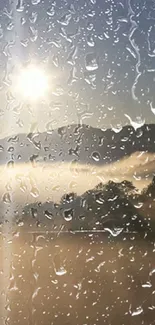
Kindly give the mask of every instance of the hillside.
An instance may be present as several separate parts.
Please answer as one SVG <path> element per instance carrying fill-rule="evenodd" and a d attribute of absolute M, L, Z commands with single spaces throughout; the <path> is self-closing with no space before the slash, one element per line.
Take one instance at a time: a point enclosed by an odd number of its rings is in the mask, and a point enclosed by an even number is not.
<path fill-rule="evenodd" d="M 33 229 L 34 226 L 40 227 L 49 231 L 62 229 L 75 231 L 76 230 L 103 230 L 108 231 L 116 235 L 118 233 L 123 231 L 128 232 L 136 232 L 147 231 L 149 230 L 149 226 L 147 222 L 140 214 L 139 210 L 135 208 L 130 199 L 131 193 L 134 195 L 134 188 L 130 182 L 115 183 L 111 181 L 104 185 L 100 184 L 93 189 L 86 192 L 81 196 L 78 196 L 74 193 L 67 194 L 62 197 L 60 204 L 54 204 L 53 202 L 39 203 L 28 205 L 24 208 L 24 217 L 23 219 L 25 224 L 31 224 Z"/>
<path fill-rule="evenodd" d="M 111 129 L 103 130 L 91 127 L 87 125 L 70 125 L 54 130 L 48 130 L 44 133 L 31 134 L 19 134 L 12 137 L 6 138 L 0 140 L 0 158 L 1 164 L 8 162 L 12 163 L 14 162 L 19 163 L 33 161 L 46 162 L 54 162 L 65 161 L 63 162 L 77 161 L 84 164 L 90 164 L 101 165 L 119 160 L 124 157 L 129 156 L 134 153 L 143 151 L 151 153 L 155 152 L 155 127 L 154 123 L 149 125 L 145 125 L 136 130 L 131 126 L 124 126 L 120 132 L 116 132 L 116 130 Z"/>

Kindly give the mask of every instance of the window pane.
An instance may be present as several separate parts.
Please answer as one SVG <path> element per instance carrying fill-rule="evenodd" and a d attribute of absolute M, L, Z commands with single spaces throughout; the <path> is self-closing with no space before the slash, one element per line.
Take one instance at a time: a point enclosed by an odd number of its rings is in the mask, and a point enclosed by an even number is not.
<path fill-rule="evenodd" d="M 155 166 L 155 129 L 154 118 L 155 112 L 154 81 L 155 35 L 154 31 L 155 5 L 153 0 L 131 0 L 125 1 L 101 0 L 0 0 L 0 157 L 1 161 L 0 176 L 0 324 L 4 325 L 58 325 L 62 323 L 79 325 L 116 324 L 138 324 L 149 325 L 154 323 L 155 310 L 154 291 L 155 279 L 154 256 Z"/>

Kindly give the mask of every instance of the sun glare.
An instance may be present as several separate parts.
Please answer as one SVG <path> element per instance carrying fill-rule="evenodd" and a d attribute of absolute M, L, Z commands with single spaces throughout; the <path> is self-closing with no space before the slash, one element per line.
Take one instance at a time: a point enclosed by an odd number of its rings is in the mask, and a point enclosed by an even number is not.
<path fill-rule="evenodd" d="M 35 66 L 31 65 L 31 66 L 25 68 L 21 70 L 17 78 L 17 82 L 15 86 L 16 87 L 16 91 L 20 96 L 20 97 L 31 100 L 36 100 L 46 95 L 48 88 L 48 78 L 45 72 L 41 69 Z"/>

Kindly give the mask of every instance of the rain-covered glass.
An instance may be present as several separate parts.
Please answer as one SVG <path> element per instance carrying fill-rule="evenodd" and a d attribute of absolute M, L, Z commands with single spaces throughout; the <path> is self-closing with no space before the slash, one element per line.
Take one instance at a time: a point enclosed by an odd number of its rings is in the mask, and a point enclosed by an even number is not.
<path fill-rule="evenodd" d="M 148 325 L 155 323 L 155 123 L 155 0 L 0 0 L 0 325 Z"/>

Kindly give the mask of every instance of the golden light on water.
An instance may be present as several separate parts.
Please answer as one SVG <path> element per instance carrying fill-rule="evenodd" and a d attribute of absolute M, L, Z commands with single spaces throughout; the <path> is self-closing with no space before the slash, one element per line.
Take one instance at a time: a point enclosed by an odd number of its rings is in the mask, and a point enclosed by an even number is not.
<path fill-rule="evenodd" d="M 38 99 L 43 98 L 47 95 L 49 84 L 48 76 L 46 74 L 44 70 L 34 65 L 31 65 L 27 67 L 22 69 L 17 75 L 14 87 L 15 87 L 15 93 L 24 99 L 34 100 L 34 101 Z"/>

